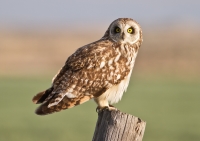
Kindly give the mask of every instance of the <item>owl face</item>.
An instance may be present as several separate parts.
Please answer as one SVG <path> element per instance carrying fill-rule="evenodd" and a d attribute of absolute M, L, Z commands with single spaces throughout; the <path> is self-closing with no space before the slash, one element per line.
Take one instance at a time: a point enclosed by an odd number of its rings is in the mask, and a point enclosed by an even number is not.
<path fill-rule="evenodd" d="M 118 19 L 116 20 L 112 23 L 111 24 L 108 30 L 109 30 L 109 35 L 111 39 L 115 42 L 120 43 L 126 43 L 133 44 L 139 40 L 140 40 L 141 35 L 141 31 L 142 32 L 140 27 L 134 20 L 130 19 L 126 19 L 122 18 L 124 19 Z"/>

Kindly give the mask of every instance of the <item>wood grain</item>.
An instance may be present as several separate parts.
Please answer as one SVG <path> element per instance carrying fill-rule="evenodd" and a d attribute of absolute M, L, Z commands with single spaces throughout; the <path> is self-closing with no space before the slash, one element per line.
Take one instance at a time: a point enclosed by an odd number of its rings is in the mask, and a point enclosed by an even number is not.
<path fill-rule="evenodd" d="M 129 114 L 123 113 L 120 111 L 110 111 L 106 110 L 104 111 L 99 113 L 98 118 L 98 120 L 96 124 L 96 128 L 94 133 L 93 140 L 91 141 L 142 141 L 143 136 L 144 134 L 146 123 L 139 118 L 137 117 L 135 117 Z"/>

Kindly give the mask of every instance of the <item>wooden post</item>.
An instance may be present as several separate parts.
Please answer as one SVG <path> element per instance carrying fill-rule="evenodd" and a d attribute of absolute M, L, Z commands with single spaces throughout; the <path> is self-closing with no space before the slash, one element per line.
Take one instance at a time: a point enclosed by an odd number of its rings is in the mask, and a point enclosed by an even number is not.
<path fill-rule="evenodd" d="M 125 113 L 120 112 L 119 110 L 115 111 L 104 110 L 104 111 L 99 113 L 98 116 L 98 120 L 96 124 L 95 132 L 94 133 L 93 140 L 91 141 L 142 141 L 142 139 L 144 134 L 146 123 L 139 118 Z"/>

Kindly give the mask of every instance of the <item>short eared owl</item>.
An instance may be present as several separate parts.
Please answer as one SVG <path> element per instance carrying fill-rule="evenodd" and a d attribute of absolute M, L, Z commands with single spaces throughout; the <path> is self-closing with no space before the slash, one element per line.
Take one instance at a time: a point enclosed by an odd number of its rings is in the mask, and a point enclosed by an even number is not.
<path fill-rule="evenodd" d="M 37 110 L 36 109 L 36 114 L 41 115 L 49 114 L 55 112 L 74 107 L 74 106 L 79 105 L 91 99 L 94 99 L 98 106 L 98 110 L 101 110 L 105 108 L 112 109 L 111 104 L 116 103 L 122 98 L 123 92 L 127 89 L 132 71 L 138 51 L 143 40 L 142 37 L 142 31 L 139 24 L 133 20 L 129 18 L 119 18 L 111 23 L 109 27 L 102 38 L 99 40 L 79 48 L 76 52 L 69 57 L 65 63 L 65 64 L 58 73 L 52 80 L 52 86 L 48 89 L 44 91 L 39 93 L 33 97 L 33 102 L 37 104 L 41 104 Z"/>

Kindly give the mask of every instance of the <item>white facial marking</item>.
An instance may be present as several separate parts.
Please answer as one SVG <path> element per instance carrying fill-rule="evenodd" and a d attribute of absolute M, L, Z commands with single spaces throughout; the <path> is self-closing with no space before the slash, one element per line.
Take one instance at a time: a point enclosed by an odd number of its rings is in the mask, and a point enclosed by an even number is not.
<path fill-rule="evenodd" d="M 141 34 L 140 30 L 141 30 L 139 25 L 135 22 L 132 20 L 127 20 L 126 23 L 125 23 L 121 21 L 116 21 L 116 23 L 112 24 L 111 28 L 110 29 L 110 35 L 111 39 L 115 42 L 118 42 L 123 44 L 128 43 L 132 45 L 133 44 L 139 41 L 140 39 L 140 32 Z M 122 30 L 118 33 L 115 32 L 116 26 L 120 28 Z M 133 28 L 134 29 L 134 33 L 128 33 L 128 29 L 130 28 Z"/>
<path fill-rule="evenodd" d="M 137 42 L 140 38 L 140 34 L 139 29 L 141 28 L 137 27 L 139 26 L 134 23 L 133 25 L 131 24 L 127 24 L 124 29 L 125 29 L 124 33 L 125 32 L 127 33 L 125 34 L 126 36 L 126 37 L 124 41 L 124 43 L 129 42 L 131 44 L 133 44 Z M 136 34 L 133 35 L 128 33 L 126 31 L 129 29 L 128 28 L 132 27 L 130 26 L 134 27 L 134 29 L 136 33 Z M 131 39 L 134 38 L 134 39 L 132 42 Z"/>

